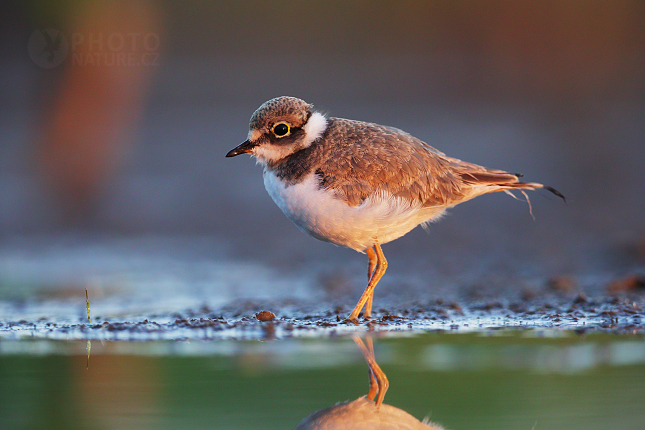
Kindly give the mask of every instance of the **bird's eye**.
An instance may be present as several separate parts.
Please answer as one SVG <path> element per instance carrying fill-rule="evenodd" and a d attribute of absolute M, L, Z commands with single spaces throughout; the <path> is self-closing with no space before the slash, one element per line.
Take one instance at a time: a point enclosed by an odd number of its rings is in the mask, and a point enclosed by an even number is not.
<path fill-rule="evenodd" d="M 273 126 L 272 130 L 274 135 L 278 137 L 282 137 L 287 135 L 290 131 L 290 128 L 288 124 L 284 123 L 278 123 Z"/>

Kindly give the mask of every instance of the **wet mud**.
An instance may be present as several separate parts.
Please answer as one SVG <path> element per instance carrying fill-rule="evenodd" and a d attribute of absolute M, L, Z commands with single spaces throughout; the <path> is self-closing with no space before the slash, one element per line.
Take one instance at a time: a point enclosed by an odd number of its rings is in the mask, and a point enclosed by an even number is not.
<path fill-rule="evenodd" d="M 520 300 L 509 302 L 504 300 L 418 301 L 405 306 L 377 307 L 372 319 L 346 320 L 350 309 L 349 305 L 335 305 L 331 303 L 308 303 L 304 301 L 286 300 L 273 302 L 248 300 L 229 303 L 215 310 L 207 306 L 166 314 L 151 314 L 142 318 L 123 316 L 115 318 L 92 317 L 93 323 L 81 322 L 77 323 L 63 322 L 41 318 L 36 321 L 0 321 L 0 339 L 60 339 L 71 340 L 84 339 L 137 341 L 162 340 L 267 340 L 300 337 L 333 337 L 368 331 L 397 336 L 410 333 L 447 331 L 460 333 L 473 332 L 491 332 L 499 330 L 570 330 L 582 335 L 591 332 L 604 332 L 626 334 L 645 334 L 644 316 L 645 290 L 639 286 L 627 294 L 587 297 L 583 292 L 573 296 L 559 296 L 552 294 L 546 297 L 524 293 Z M 630 285 L 638 285 L 630 280 Z"/>

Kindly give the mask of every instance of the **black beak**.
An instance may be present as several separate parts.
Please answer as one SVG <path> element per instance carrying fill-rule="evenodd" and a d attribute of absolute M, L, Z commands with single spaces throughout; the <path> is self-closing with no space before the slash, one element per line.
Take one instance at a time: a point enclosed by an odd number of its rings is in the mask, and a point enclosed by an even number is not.
<path fill-rule="evenodd" d="M 225 157 L 233 157 L 241 154 L 250 153 L 252 152 L 252 149 L 257 145 L 247 140 L 241 144 L 228 152 Z"/>

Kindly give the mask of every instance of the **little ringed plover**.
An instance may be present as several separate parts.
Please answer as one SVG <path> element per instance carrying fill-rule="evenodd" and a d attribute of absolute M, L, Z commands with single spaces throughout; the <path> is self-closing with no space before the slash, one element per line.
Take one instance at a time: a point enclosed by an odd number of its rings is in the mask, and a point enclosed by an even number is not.
<path fill-rule="evenodd" d="M 248 139 L 227 153 L 227 158 L 247 153 L 255 157 L 264 167 L 263 176 L 267 192 L 288 218 L 306 233 L 318 239 L 368 254 L 368 285 L 348 319 L 355 321 L 364 307 L 364 318 L 370 318 L 374 288 L 386 270 L 388 264 L 380 246 L 404 235 L 417 226 L 436 220 L 449 208 L 483 194 L 500 191 L 545 189 L 564 199 L 557 190 L 539 183 L 520 181 L 521 175 L 488 168 L 449 157 L 422 141 L 399 129 L 366 122 L 330 117 L 314 110 L 312 105 L 298 98 L 282 96 L 265 102 L 253 114 L 250 120 Z"/>

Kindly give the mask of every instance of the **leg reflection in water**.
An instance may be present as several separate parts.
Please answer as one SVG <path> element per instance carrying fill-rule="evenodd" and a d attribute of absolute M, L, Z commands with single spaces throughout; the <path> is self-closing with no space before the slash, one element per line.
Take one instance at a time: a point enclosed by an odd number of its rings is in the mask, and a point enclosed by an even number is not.
<path fill-rule="evenodd" d="M 383 401 L 386 392 L 389 386 L 389 382 L 385 374 L 376 363 L 373 346 L 373 342 L 371 337 L 367 337 L 367 347 L 365 344 L 357 335 L 353 339 L 361 351 L 368 365 L 369 369 L 370 388 L 367 397 L 369 400 L 373 400 L 378 391 L 378 396 L 375 403 L 376 409 L 379 409 Z"/>
<path fill-rule="evenodd" d="M 328 408 L 315 412 L 307 417 L 294 430 L 330 430 L 334 429 L 355 430 L 412 430 L 416 429 L 433 430 L 445 430 L 441 427 L 432 423 L 421 422 L 411 415 L 401 409 L 382 403 L 389 384 L 388 379 L 375 360 L 373 344 L 371 337 L 367 337 L 367 345 L 357 335 L 354 340 L 364 356 L 369 368 L 370 386 L 368 394 L 350 402 L 338 404 Z"/>

